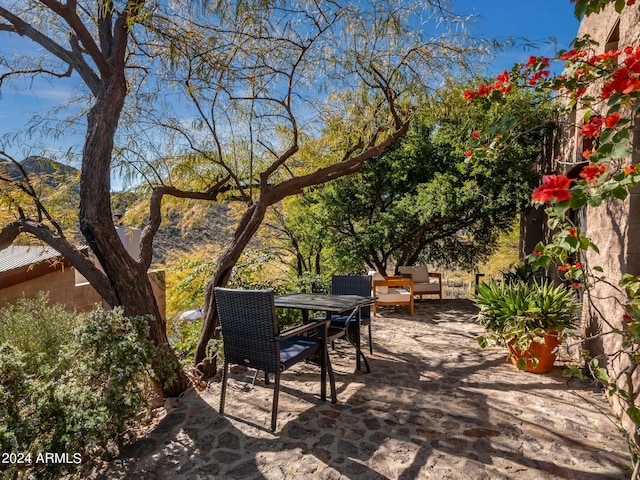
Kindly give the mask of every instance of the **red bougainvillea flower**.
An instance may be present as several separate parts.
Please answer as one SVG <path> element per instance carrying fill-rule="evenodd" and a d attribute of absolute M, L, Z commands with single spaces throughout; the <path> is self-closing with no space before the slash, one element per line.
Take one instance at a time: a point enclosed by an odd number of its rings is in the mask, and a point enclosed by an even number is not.
<path fill-rule="evenodd" d="M 585 51 L 580 51 L 575 48 L 567 52 L 560 57 L 562 61 L 576 61 L 581 58 L 588 56 L 588 53 Z"/>
<path fill-rule="evenodd" d="M 466 151 L 465 154 L 466 157 L 471 157 L 473 154 L 473 152 L 471 151 Z"/>
<path fill-rule="evenodd" d="M 636 0 L 627 0 L 626 4 L 627 6 L 631 6 L 635 4 L 636 2 Z"/>
<path fill-rule="evenodd" d="M 625 174 L 630 175 L 635 172 L 636 168 L 636 166 L 634 165 L 629 165 L 624 168 L 624 170 Z"/>
<path fill-rule="evenodd" d="M 503 84 L 509 81 L 510 81 L 510 76 L 508 71 L 507 70 L 503 70 L 503 72 L 497 76 L 497 82 Z"/>
<path fill-rule="evenodd" d="M 621 52 L 616 50 L 612 50 L 602 54 L 593 56 L 588 59 L 588 63 L 592 65 L 597 65 L 606 61 L 613 58 L 618 58 Z"/>
<path fill-rule="evenodd" d="M 583 125 L 581 130 L 583 135 L 588 138 L 592 138 L 598 136 L 604 123 L 604 118 L 597 116 L 592 116 L 588 122 Z"/>
<path fill-rule="evenodd" d="M 594 151 L 592 150 L 585 150 L 582 155 L 584 157 L 582 158 L 588 159 Z"/>
<path fill-rule="evenodd" d="M 571 237 L 575 237 L 577 236 L 577 232 L 575 228 L 569 228 L 568 235 Z"/>
<path fill-rule="evenodd" d="M 620 115 L 618 112 L 614 112 L 606 117 L 604 120 L 604 122 L 607 128 L 612 128 L 616 125 L 617 125 L 620 120 Z"/>
<path fill-rule="evenodd" d="M 481 138 L 480 137 L 480 132 L 478 130 L 474 130 L 473 132 L 472 130 L 471 136 L 477 139 Z"/>
<path fill-rule="evenodd" d="M 627 322 L 629 322 L 633 321 L 633 319 L 630 315 L 626 314 L 623 315 L 623 320 Z"/>
<path fill-rule="evenodd" d="M 487 96 L 488 95 L 495 90 L 497 90 L 504 94 L 505 94 L 511 91 L 511 87 L 508 83 L 510 80 L 510 74 L 505 70 L 496 77 L 496 81 L 489 85 L 480 85 L 476 91 L 465 90 L 463 93 L 463 97 L 468 100 L 471 100 L 477 97 Z"/>
<path fill-rule="evenodd" d="M 536 56 L 530 56 L 529 59 L 526 64 L 526 67 L 530 67 L 536 64 L 538 60 Z"/>
<path fill-rule="evenodd" d="M 543 252 L 539 250 L 535 249 L 532 253 L 537 256 L 541 256 Z"/>
<path fill-rule="evenodd" d="M 586 91 L 586 89 L 585 87 L 581 87 L 572 92 L 571 93 L 571 98 L 577 99 L 581 97 Z"/>
<path fill-rule="evenodd" d="M 571 198 L 571 194 L 569 190 L 572 180 L 562 174 L 560 175 L 551 175 L 543 176 L 543 183 L 533 191 L 532 196 L 533 201 L 545 203 L 554 200 L 560 202 Z"/>
<path fill-rule="evenodd" d="M 582 170 L 579 175 L 580 177 L 585 179 L 590 182 L 595 182 L 602 174 L 607 168 L 607 165 L 601 165 L 593 163 L 589 163 L 591 164 L 585 166 Z"/>
<path fill-rule="evenodd" d="M 639 89 L 640 89 L 640 78 L 632 72 L 639 73 L 640 71 L 640 63 L 636 57 L 637 53 L 625 60 L 625 65 L 629 64 L 632 69 L 623 67 L 620 68 L 613 73 L 612 79 L 603 86 L 601 96 L 604 100 L 610 98 L 612 94 L 617 93 L 628 94 Z"/>

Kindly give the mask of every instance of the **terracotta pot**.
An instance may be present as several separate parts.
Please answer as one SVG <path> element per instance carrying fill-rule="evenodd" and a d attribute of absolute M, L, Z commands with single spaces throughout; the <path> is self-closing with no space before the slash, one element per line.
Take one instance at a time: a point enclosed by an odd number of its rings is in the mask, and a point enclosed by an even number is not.
<path fill-rule="evenodd" d="M 532 341 L 528 349 L 524 352 L 519 351 L 512 345 L 513 341 L 507 345 L 511 360 L 516 367 L 519 359 L 526 359 L 526 364 L 525 371 L 536 373 L 544 373 L 549 372 L 552 368 L 557 355 L 557 348 L 561 342 L 556 331 L 549 331 L 544 336 L 544 343 L 539 343 Z M 534 356 L 538 361 L 537 365 L 534 367 L 532 359 Z"/>

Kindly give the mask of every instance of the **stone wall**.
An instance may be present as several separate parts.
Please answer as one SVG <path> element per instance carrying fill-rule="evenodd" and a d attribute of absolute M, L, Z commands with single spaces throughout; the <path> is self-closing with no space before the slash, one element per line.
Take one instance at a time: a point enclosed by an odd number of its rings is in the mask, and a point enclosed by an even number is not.
<path fill-rule="evenodd" d="M 602 266 L 607 281 L 597 283 L 590 295 L 584 298 L 583 332 L 588 339 L 584 345 L 593 356 L 598 356 L 602 364 L 607 364 L 610 374 L 615 375 L 630 364 L 627 358 L 613 360 L 610 355 L 620 349 L 621 337 L 613 331 L 624 328 L 623 316 L 625 312 L 622 306 L 626 300 L 626 296 L 618 287 L 618 282 L 624 273 L 640 274 L 640 192 L 636 187 L 626 201 L 614 200 L 608 201 L 596 208 L 588 208 L 579 214 L 579 224 L 582 229 L 599 248 L 599 253 L 589 250 L 585 258 L 590 266 Z M 637 45 L 640 38 L 640 29 L 636 9 L 626 8 L 621 16 L 615 12 L 612 4 L 600 14 L 587 17 L 582 21 L 577 37 L 589 34 L 598 44 L 592 53 L 599 54 L 605 51 L 622 49 L 628 45 Z M 558 164 L 558 171 L 570 172 L 575 166 L 585 161 L 581 153 L 590 146 L 584 144 L 579 129 L 584 112 L 578 109 L 570 117 L 563 133 L 560 152 L 562 161 Z M 631 434 L 635 434 L 635 425 L 624 414 L 625 405 L 619 398 L 613 397 L 612 402 L 615 411 L 622 416 L 625 429 Z M 634 154 L 626 163 L 638 163 L 638 150 L 634 148 Z M 632 383 L 639 384 L 640 376 L 635 374 Z M 600 88 L 598 84 L 590 94 L 597 94 Z M 625 383 L 620 386 L 627 389 L 629 384 Z M 640 137 L 636 134 L 635 144 Z"/>

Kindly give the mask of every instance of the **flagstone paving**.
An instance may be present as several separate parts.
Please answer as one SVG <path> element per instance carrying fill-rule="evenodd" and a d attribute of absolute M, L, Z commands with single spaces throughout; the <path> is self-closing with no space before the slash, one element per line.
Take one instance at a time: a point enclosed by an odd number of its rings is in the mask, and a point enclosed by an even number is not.
<path fill-rule="evenodd" d="M 152 431 L 125 449 L 118 458 L 107 465 L 96 478 L 163 479 L 399 479 L 452 480 L 549 479 L 612 480 L 630 478 L 630 457 L 625 438 L 602 395 L 592 382 L 565 379 L 558 364 L 550 374 L 522 373 L 505 360 L 505 352 L 499 348 L 479 349 L 475 338 L 483 329 L 474 321 L 475 307 L 467 300 L 417 302 L 414 318 L 404 309 L 385 308 L 373 321 L 374 354 L 368 356 L 373 373 L 356 372 L 354 349 L 342 341 L 329 353 L 336 374 L 338 404 L 319 400 L 319 374 L 315 365 L 301 364 L 283 374 L 277 432 L 269 431 L 272 386 L 259 381 L 251 385 L 253 371 L 234 370 L 229 381 L 224 417 L 218 413 L 221 382 L 213 380 L 204 392 L 191 391 L 176 408 L 171 409 Z"/>

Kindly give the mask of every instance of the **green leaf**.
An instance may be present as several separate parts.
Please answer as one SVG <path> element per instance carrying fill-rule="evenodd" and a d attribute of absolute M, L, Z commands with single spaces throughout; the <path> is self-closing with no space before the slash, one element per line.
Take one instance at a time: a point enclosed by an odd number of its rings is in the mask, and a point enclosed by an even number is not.
<path fill-rule="evenodd" d="M 617 187 L 611 191 L 612 195 L 616 198 L 620 200 L 623 200 L 627 198 L 628 194 L 627 190 L 622 187 Z"/>
<path fill-rule="evenodd" d="M 594 370 L 594 374 L 596 378 L 597 379 L 601 382 L 605 384 L 609 384 L 610 380 L 607 372 L 605 368 L 597 368 Z"/>
<path fill-rule="evenodd" d="M 586 11 L 588 4 L 588 0 L 579 0 L 576 4 L 574 11 L 574 13 L 575 17 L 579 20 L 583 17 Z"/>
<path fill-rule="evenodd" d="M 616 159 L 625 158 L 631 154 L 631 150 L 628 143 L 616 143 L 610 154 L 611 158 Z"/>
<path fill-rule="evenodd" d="M 640 426 L 640 411 L 637 407 L 633 406 L 631 406 L 627 408 L 626 413 L 637 426 Z"/>

